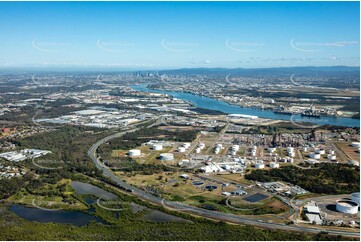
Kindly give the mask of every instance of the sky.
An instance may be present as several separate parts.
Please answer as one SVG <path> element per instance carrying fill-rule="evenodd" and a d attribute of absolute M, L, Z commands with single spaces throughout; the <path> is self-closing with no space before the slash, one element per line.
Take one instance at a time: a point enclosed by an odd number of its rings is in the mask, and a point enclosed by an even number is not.
<path fill-rule="evenodd" d="M 123 69 L 163 69 L 209 67 L 244 68 L 306 66 L 360 66 L 360 9 L 359 2 L 0 2 L 0 68 L 9 67 L 70 67 L 89 68 L 96 67 Z"/>

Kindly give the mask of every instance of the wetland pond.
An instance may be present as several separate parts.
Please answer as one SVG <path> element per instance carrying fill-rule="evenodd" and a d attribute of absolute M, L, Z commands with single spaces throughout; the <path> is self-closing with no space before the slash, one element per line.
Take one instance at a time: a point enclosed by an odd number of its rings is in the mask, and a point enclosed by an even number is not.
<path fill-rule="evenodd" d="M 77 226 L 83 226 L 88 224 L 92 221 L 103 224 L 107 224 L 106 222 L 92 214 L 96 210 L 91 206 L 86 212 L 80 211 L 52 210 L 41 209 L 17 204 L 10 205 L 10 210 L 22 218 L 31 221 L 46 223 L 52 222 L 54 223 L 71 224 Z M 98 201 L 92 196 L 99 197 L 105 200 L 114 200 L 118 198 L 117 196 L 98 187 L 91 184 L 72 180 L 71 185 L 77 194 L 84 195 L 91 195 L 83 198 L 88 205 L 94 205 Z M 132 213 L 135 214 L 144 210 L 149 210 L 146 214 L 142 215 L 139 219 L 143 221 L 158 222 L 191 222 L 189 221 L 157 210 L 146 208 L 148 207 L 131 202 L 130 205 Z"/>

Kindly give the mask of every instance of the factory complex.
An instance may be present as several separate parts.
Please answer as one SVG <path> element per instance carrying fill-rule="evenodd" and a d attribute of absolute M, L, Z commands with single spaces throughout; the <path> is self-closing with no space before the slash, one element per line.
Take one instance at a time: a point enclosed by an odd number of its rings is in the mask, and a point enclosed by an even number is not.
<path fill-rule="evenodd" d="M 51 153 L 51 151 L 35 149 L 23 149 L 23 150 L 7 152 L 3 153 L 0 154 L 0 158 L 4 158 L 6 160 L 14 162 L 25 161 L 23 160 L 37 158 Z"/>
<path fill-rule="evenodd" d="M 307 218 L 305 222 L 313 223 L 320 225 L 342 225 L 353 226 L 359 222 L 360 218 L 360 203 L 359 205 L 360 193 L 356 192 L 349 195 L 343 196 L 339 196 L 338 195 L 339 199 L 335 198 L 325 198 L 320 197 L 311 199 L 303 208 L 303 215 Z"/>
<path fill-rule="evenodd" d="M 112 128 L 123 127 L 135 123 L 149 119 L 154 117 L 154 115 L 147 113 L 140 113 L 136 111 L 119 110 L 112 108 L 96 107 L 92 107 L 84 110 L 75 111 L 70 114 L 61 116 L 56 118 L 43 118 L 35 120 L 35 122 L 40 123 L 62 124 L 79 125 L 98 128 Z"/>

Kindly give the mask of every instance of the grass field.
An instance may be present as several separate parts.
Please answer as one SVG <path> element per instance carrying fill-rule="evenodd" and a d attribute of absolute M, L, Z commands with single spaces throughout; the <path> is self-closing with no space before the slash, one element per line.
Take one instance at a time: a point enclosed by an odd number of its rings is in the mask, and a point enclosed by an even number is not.
<path fill-rule="evenodd" d="M 352 160 L 354 160 L 359 161 L 360 157 L 360 153 L 356 152 L 359 150 L 357 148 L 350 146 L 350 143 L 348 142 L 334 142 L 334 144 L 342 150 L 345 154 L 346 155 Z"/>
<path fill-rule="evenodd" d="M 226 204 L 225 201 L 228 197 L 221 195 L 222 191 L 222 186 L 215 182 L 209 181 L 205 181 L 188 173 L 190 179 L 183 179 L 178 176 L 184 173 L 178 172 L 164 172 L 150 175 L 138 175 L 124 177 L 122 173 L 123 178 L 126 182 L 146 190 L 156 191 L 160 196 L 172 201 L 176 201 L 203 208 L 237 214 L 250 215 L 279 214 L 288 211 L 288 207 L 279 200 L 277 198 L 271 197 L 255 203 L 251 203 L 243 200 L 243 196 L 231 198 L 239 204 L 240 208 L 253 209 L 251 210 L 241 210 L 233 209 Z M 238 174 L 227 175 L 217 176 L 217 181 L 231 182 L 233 181 L 246 186 L 251 184 L 251 183 Z M 210 191 L 204 188 L 205 185 L 214 185 L 218 187 Z M 224 189 L 226 191 L 237 190 L 236 186 L 231 185 Z M 191 184 L 195 181 L 203 181 L 202 185 L 198 186 Z M 214 179 L 211 175 L 208 177 Z"/>
<path fill-rule="evenodd" d="M 274 197 L 270 197 L 265 199 L 258 202 L 253 203 L 245 201 L 243 197 L 234 197 L 229 200 L 230 204 L 237 209 L 250 209 L 248 210 L 243 210 L 243 214 L 253 215 L 270 214 L 279 214 L 288 211 L 288 206 L 278 199 Z"/>
<path fill-rule="evenodd" d="M 23 189 L 16 194 L 7 199 L 9 202 L 27 205 L 41 207 L 47 209 L 54 209 L 77 210 L 84 210 L 88 207 L 82 203 L 73 196 L 75 192 L 73 188 L 70 186 L 71 180 L 69 179 L 63 179 L 56 184 L 46 184 L 31 192 L 31 195 L 27 190 Z M 60 187 L 64 187 L 62 189 L 60 192 Z"/>

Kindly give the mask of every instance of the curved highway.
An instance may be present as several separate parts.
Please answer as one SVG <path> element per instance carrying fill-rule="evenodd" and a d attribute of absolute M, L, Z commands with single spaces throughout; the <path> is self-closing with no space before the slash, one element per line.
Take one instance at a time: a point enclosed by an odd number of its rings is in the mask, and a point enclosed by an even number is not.
<path fill-rule="evenodd" d="M 115 175 L 110 169 L 101 163 L 96 154 L 98 147 L 112 139 L 120 137 L 129 132 L 135 132 L 141 128 L 135 128 L 135 125 L 131 125 L 127 130 L 106 137 L 98 141 L 92 145 L 88 152 L 88 155 L 98 169 L 102 171 L 104 175 L 112 180 L 121 187 L 132 191 L 132 194 L 147 201 L 173 209 L 200 216 L 223 221 L 239 224 L 243 224 L 267 228 L 270 229 L 278 229 L 299 232 L 317 233 L 324 232 L 334 235 L 339 235 L 353 237 L 359 237 L 359 233 L 357 232 L 342 231 L 338 230 L 314 228 L 288 225 L 275 223 L 264 222 L 260 220 L 242 217 L 237 215 L 208 210 L 180 203 L 168 201 L 163 198 L 155 196 L 128 184 Z M 160 118 L 156 123 L 162 122 L 162 118 Z"/>

